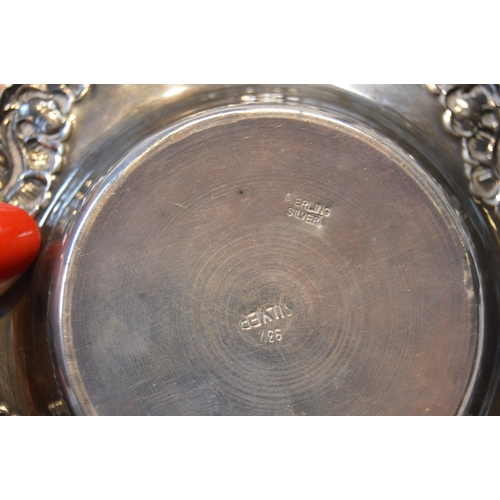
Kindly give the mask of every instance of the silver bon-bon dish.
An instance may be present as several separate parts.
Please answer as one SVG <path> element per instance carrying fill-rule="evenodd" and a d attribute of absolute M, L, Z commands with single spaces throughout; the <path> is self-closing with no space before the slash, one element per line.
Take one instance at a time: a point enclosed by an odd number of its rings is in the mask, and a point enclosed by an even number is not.
<path fill-rule="evenodd" d="M 192 85 L 116 86 L 100 85 L 9 86 L 2 94 L 1 199 L 24 207 L 37 218 L 44 238 L 41 254 L 30 270 L 0 301 L 0 413 L 21 415 L 68 414 L 237 415 L 420 415 L 489 414 L 498 412 L 499 320 L 498 212 L 500 166 L 497 151 L 499 99 L 497 86 L 415 85 L 408 86 Z"/>

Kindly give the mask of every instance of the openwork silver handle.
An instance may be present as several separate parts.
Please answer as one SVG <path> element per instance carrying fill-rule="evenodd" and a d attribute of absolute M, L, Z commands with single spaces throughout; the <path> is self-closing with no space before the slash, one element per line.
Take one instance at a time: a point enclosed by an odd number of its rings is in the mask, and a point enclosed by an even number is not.
<path fill-rule="evenodd" d="M 427 84 L 428 89 L 438 97 L 445 110 L 442 117 L 443 123 L 447 130 L 455 136 L 461 139 L 465 174 L 469 180 L 471 193 L 476 197 L 478 201 L 494 208 L 497 216 L 500 216 L 500 154 L 499 150 L 500 120 L 499 112 L 500 108 L 500 88 L 498 84 L 487 85 L 483 84 Z"/>
<path fill-rule="evenodd" d="M 73 118 L 71 114 L 72 106 L 87 94 L 90 86 L 86 84 L 27 84 L 21 86 L 14 92 L 5 92 L 2 100 L 0 134 L 0 201 L 4 201 L 23 208 L 32 215 L 36 214 L 42 205 L 52 197 L 51 189 L 55 176 L 60 170 L 64 162 L 65 142 L 72 128 Z"/>

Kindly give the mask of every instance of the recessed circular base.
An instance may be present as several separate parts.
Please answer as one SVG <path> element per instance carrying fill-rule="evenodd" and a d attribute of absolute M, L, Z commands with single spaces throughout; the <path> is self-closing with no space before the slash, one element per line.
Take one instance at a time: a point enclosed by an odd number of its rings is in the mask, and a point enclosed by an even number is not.
<path fill-rule="evenodd" d="M 322 114 L 298 108 L 252 106 L 198 115 L 150 139 L 113 171 L 83 211 L 67 248 L 64 285 L 55 301 L 61 306 L 56 340 L 68 398 L 76 413 L 189 415 L 196 414 L 329 415 L 422 414 L 452 414 L 459 411 L 473 373 L 481 336 L 479 290 L 467 239 L 458 219 L 440 191 L 412 160 L 375 135 Z"/>

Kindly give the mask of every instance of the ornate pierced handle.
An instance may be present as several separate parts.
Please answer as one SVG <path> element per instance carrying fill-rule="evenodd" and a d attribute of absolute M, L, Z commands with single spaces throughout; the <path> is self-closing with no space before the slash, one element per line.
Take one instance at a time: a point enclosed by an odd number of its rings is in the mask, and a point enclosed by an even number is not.
<path fill-rule="evenodd" d="M 51 186 L 64 161 L 64 142 L 69 136 L 73 120 L 71 113 L 72 106 L 86 95 L 89 89 L 89 84 L 28 84 L 20 86 L 14 93 L 5 94 L 2 100 L 0 132 L 0 200 L 19 206 L 32 215 L 36 214 L 40 208 L 51 196 Z"/>
<path fill-rule="evenodd" d="M 496 84 L 492 85 L 474 84 L 463 85 L 453 84 L 427 84 L 428 89 L 439 97 L 441 103 L 445 109 L 442 119 L 447 130 L 462 140 L 462 155 L 465 173 L 470 182 L 470 189 L 476 200 L 494 208 L 497 216 L 500 216 L 500 148 L 499 144 L 500 128 L 500 87 Z"/>

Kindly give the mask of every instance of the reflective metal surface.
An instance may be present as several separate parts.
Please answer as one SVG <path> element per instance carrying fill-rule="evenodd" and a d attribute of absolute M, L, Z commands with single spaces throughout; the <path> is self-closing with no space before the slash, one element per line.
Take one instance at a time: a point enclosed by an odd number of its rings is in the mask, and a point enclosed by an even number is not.
<path fill-rule="evenodd" d="M 498 358 L 498 246 L 494 215 L 470 196 L 460 157 L 460 146 L 440 125 L 441 106 L 430 92 L 419 86 L 184 86 L 94 86 L 74 110 L 75 126 L 68 142 L 67 166 L 54 183 L 54 196 L 37 218 L 44 233 L 44 248 L 33 271 L 2 300 L 0 353 L 4 358 L 4 371 L 0 378 L 0 401 L 11 414 L 121 414 L 392 415 L 481 414 L 495 412 Z"/>
<path fill-rule="evenodd" d="M 448 131 L 456 137 L 461 139 L 462 155 L 465 175 L 470 180 L 470 192 L 485 204 L 496 208 L 495 216 L 499 217 L 500 195 L 500 156 L 498 150 L 500 130 L 500 85 L 472 85 L 442 84 L 440 85 L 428 85 L 429 89 L 437 96 L 445 109 L 442 119 L 444 125 Z"/>
<path fill-rule="evenodd" d="M 71 109 L 74 103 L 82 99 L 88 93 L 89 85 L 77 84 L 45 85 L 34 84 L 30 85 L 22 85 L 17 88 L 8 89 L 1 101 L 0 114 L 1 118 L 0 135 L 0 199 L 22 208 L 31 214 L 35 214 L 52 196 L 51 186 L 63 163 L 65 148 L 64 143 L 70 134 L 72 123 Z"/>

